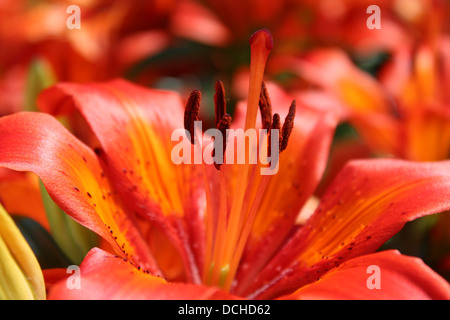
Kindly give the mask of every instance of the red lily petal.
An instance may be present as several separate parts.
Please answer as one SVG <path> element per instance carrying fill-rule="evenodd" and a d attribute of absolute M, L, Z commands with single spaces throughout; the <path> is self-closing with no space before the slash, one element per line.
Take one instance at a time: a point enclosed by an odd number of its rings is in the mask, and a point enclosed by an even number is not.
<path fill-rule="evenodd" d="M 232 35 L 228 29 L 213 12 L 194 1 L 179 1 L 176 5 L 171 16 L 170 27 L 172 32 L 177 36 L 184 37 L 213 46 L 221 47 L 229 43 Z"/>
<path fill-rule="evenodd" d="M 48 298 L 51 300 L 58 300 L 63 299 L 74 300 L 78 299 L 87 300 L 93 299 L 98 300 L 121 300 L 125 299 L 138 300 L 143 299 L 147 300 L 151 299 L 158 300 L 192 300 L 197 299 L 201 300 L 212 299 L 234 299 L 236 298 L 214 287 L 207 287 L 198 285 L 175 283 L 167 283 L 164 279 L 157 277 L 137 268 L 129 263 L 125 260 L 94 247 L 88 254 L 80 266 L 80 288 L 68 288 L 66 279 L 56 284 L 50 288 Z"/>
<path fill-rule="evenodd" d="M 168 46 L 170 41 L 168 34 L 161 30 L 150 30 L 152 31 L 137 32 L 120 40 L 117 46 L 117 60 L 122 70 L 139 61 L 150 56 L 157 54 Z"/>
<path fill-rule="evenodd" d="M 389 114 L 379 113 L 373 113 L 369 115 L 353 114 L 351 122 L 361 137 L 375 153 L 380 153 L 385 156 L 390 156 L 394 155 L 397 156 L 402 153 L 403 144 L 402 133 L 399 126 L 399 122 L 397 118 L 393 117 Z"/>
<path fill-rule="evenodd" d="M 329 93 L 322 90 L 315 90 L 309 89 L 307 90 L 301 90 L 298 92 L 294 93 L 295 98 L 301 104 L 310 107 L 310 108 L 320 110 L 324 112 L 331 111 L 336 114 L 340 122 L 346 121 L 349 116 L 349 112 L 347 107 L 336 97 Z"/>
<path fill-rule="evenodd" d="M 99 161 L 94 152 L 83 144 L 73 136 L 55 119 L 48 115 L 36 113 L 20 113 L 0 118 L 0 165 L 13 170 L 33 172 L 42 180 L 50 195 L 60 208 L 81 224 L 97 233 L 110 242 L 114 249 L 121 255 L 130 257 L 134 262 L 139 263 L 155 272 L 159 269 L 154 265 L 152 256 L 133 223 L 133 217 L 124 212 L 113 190 L 104 175 Z"/>
<path fill-rule="evenodd" d="M 417 107 L 413 106 L 406 119 L 404 119 L 404 134 L 406 138 L 402 145 L 402 157 L 416 161 L 437 161 L 447 159 L 450 151 L 450 115 L 438 110 L 434 110 L 423 105 L 420 107 L 416 105 Z"/>
<path fill-rule="evenodd" d="M 303 228 L 298 231 L 270 263 L 255 282 L 265 279 L 273 279 L 270 287 L 277 283 L 276 290 L 298 287 L 312 281 L 325 272 L 351 258 L 373 252 L 403 227 L 405 223 L 425 215 L 437 213 L 450 209 L 450 161 L 435 163 L 414 163 L 398 160 L 369 160 L 367 161 L 354 161 L 345 166 L 324 195 L 318 208 Z M 280 273 L 280 266 L 290 265 L 292 266 Z M 268 290 L 265 294 L 271 294 Z"/>
<path fill-rule="evenodd" d="M 448 282 L 423 263 L 422 259 L 400 255 L 399 251 L 390 250 L 364 256 L 350 260 L 327 273 L 316 282 L 301 288 L 291 295 L 285 296 L 280 299 L 309 299 L 381 300 L 423 300 L 427 299 L 438 300 L 450 300 L 450 286 Z"/>
<path fill-rule="evenodd" d="M 65 280 L 66 280 L 68 275 L 67 273 L 67 269 L 63 268 L 55 268 L 51 269 L 46 269 L 42 270 L 43 272 L 44 279 L 46 288 L 49 288 L 60 281 Z"/>
<path fill-rule="evenodd" d="M 13 113 L 18 112 L 23 108 L 25 101 L 24 96 L 27 71 L 25 67 L 20 66 L 16 66 L 11 68 L 7 71 L 3 71 L 1 75 L 0 84 L 0 114 L 1 116 Z"/>
<path fill-rule="evenodd" d="M 372 77 L 355 66 L 345 52 L 336 48 L 334 49 L 319 49 L 309 52 L 306 56 L 301 59 L 293 58 L 285 58 L 279 63 L 288 65 L 302 77 L 339 98 L 352 111 L 358 113 L 364 113 L 369 111 L 386 112 L 390 110 L 389 102 L 386 97 L 385 89 Z"/>
<path fill-rule="evenodd" d="M 271 178 L 266 190 L 268 196 L 264 197 L 260 205 L 246 248 L 246 252 L 242 260 L 241 265 L 248 263 L 251 267 L 248 271 L 259 272 L 258 265 L 263 266 L 279 247 L 292 230 L 299 212 L 316 188 L 325 169 L 336 122 L 336 118 L 331 114 L 317 112 L 306 108 L 298 108 L 294 122 L 294 128 L 289 139 L 288 147 L 280 156 L 280 167 L 278 173 Z M 242 272 L 238 274 L 239 288 L 244 288 L 244 282 L 253 279 L 243 267 Z"/>
<path fill-rule="evenodd" d="M 340 120 L 348 120 L 356 128 L 358 132 L 374 151 L 381 152 L 385 155 L 401 155 L 402 134 L 399 127 L 401 123 L 396 115 L 398 111 L 390 99 L 389 91 L 369 74 L 357 68 L 345 52 L 339 49 L 319 49 L 310 52 L 301 59 L 295 58 L 280 58 L 278 64 L 292 67 L 299 75 L 318 87 L 340 103 L 328 103 L 328 108 L 342 116 Z"/>
<path fill-rule="evenodd" d="M 330 155 L 328 161 L 327 169 L 317 190 L 315 194 L 318 196 L 322 196 L 327 189 L 329 184 L 334 180 L 336 176 L 347 163 L 352 160 L 359 159 L 367 159 L 372 157 L 373 155 L 367 144 L 359 139 L 346 138 L 341 140 L 339 139 L 334 142 L 330 151 Z"/>
<path fill-rule="evenodd" d="M 102 149 L 101 153 L 105 160 L 106 173 L 121 196 L 125 204 L 137 213 L 153 223 L 165 234 L 180 252 L 187 270 L 193 272 L 188 274 L 193 281 L 199 280 L 194 266 L 199 264 L 202 254 L 202 222 L 198 213 L 199 200 L 200 196 L 196 196 L 201 182 L 201 176 L 196 165 L 177 166 L 172 162 L 171 153 L 174 144 L 171 140 L 172 130 L 182 128 L 184 114 L 182 101 L 176 93 L 166 91 L 146 89 L 122 80 L 117 80 L 98 84 L 59 84 L 43 92 L 37 101 L 40 108 L 53 114 L 63 114 L 77 109 L 86 120 L 99 141 Z M 194 254 L 188 244 L 198 248 Z"/>
<path fill-rule="evenodd" d="M 292 230 L 298 214 L 303 206 L 314 192 L 321 178 L 326 166 L 329 150 L 338 118 L 332 113 L 309 108 L 297 102 L 296 114 L 294 121 L 294 125 L 287 148 L 280 155 L 279 170 L 275 175 L 271 176 L 264 194 L 270 195 L 263 198 L 259 206 L 257 213 L 241 262 L 241 266 L 237 275 L 238 289 L 244 288 L 246 282 L 253 280 L 254 276 L 271 257 Z M 273 113 L 278 113 L 284 120 L 293 99 L 273 83 L 266 83 L 267 90 L 272 104 Z M 245 103 L 239 103 L 237 107 L 233 121 L 233 127 L 243 127 L 243 119 L 245 115 Z M 262 177 L 259 172 L 254 175 L 253 185 L 258 186 Z M 231 191 L 235 186 L 233 180 L 230 184 Z"/>
<path fill-rule="evenodd" d="M 175 172 L 178 167 L 172 164 L 170 157 L 171 149 L 170 136 L 173 130 L 178 128 L 182 125 L 183 109 L 179 96 L 173 93 L 161 91 L 144 89 L 123 81 L 114 81 L 109 83 L 84 85 L 72 84 L 59 84 L 43 92 L 39 99 L 39 107 L 43 110 L 56 115 L 64 114 L 77 108 L 86 119 L 99 140 L 111 175 L 119 190 L 128 196 L 133 195 L 128 201 L 137 211 L 152 215 L 152 219 L 156 219 L 171 215 L 182 216 L 184 212 L 182 197 L 177 189 L 178 183 Z M 136 206 L 134 197 L 143 198 L 138 201 L 139 205 L 150 205 L 150 209 Z"/>

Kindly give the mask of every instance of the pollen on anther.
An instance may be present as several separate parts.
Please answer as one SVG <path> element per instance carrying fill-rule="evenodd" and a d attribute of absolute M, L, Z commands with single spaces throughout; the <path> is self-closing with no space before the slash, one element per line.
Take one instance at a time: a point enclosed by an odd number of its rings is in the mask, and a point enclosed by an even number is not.
<path fill-rule="evenodd" d="M 282 128 L 281 135 L 282 137 L 280 147 L 280 152 L 286 149 L 288 144 L 289 137 L 292 131 L 294 125 L 294 121 L 296 109 L 296 102 L 297 101 L 293 100 L 289 109 L 288 115 L 286 116 L 285 121 Z"/>
<path fill-rule="evenodd" d="M 280 133 L 281 123 L 280 117 L 278 113 L 274 113 L 273 117 L 269 132 L 268 145 L 268 155 L 270 158 L 271 154 L 271 136 L 272 130 L 278 130 Z M 281 147 L 282 140 L 282 136 L 283 135 L 279 134 L 279 144 Z"/>
<path fill-rule="evenodd" d="M 268 93 L 267 88 L 264 82 L 262 82 L 259 104 L 259 106 L 261 115 L 262 127 L 264 129 L 268 129 L 271 127 L 272 119 L 272 107 L 270 98 Z"/>
<path fill-rule="evenodd" d="M 191 93 L 185 108 L 184 119 L 184 126 L 186 130 L 190 133 L 191 142 L 193 145 L 195 141 L 195 137 L 194 122 L 198 120 L 198 116 L 200 108 L 200 106 L 201 94 L 199 90 L 195 90 Z"/>
<path fill-rule="evenodd" d="M 219 124 L 222 120 L 224 116 L 226 113 L 226 107 L 225 90 L 222 82 L 220 80 L 216 82 L 215 87 L 216 92 L 214 96 L 215 110 L 215 123 L 217 129 L 219 125 Z"/>
<path fill-rule="evenodd" d="M 217 129 L 222 133 L 223 141 L 222 140 L 222 145 L 220 146 L 216 144 L 216 140 L 214 140 L 214 148 L 212 154 L 213 157 L 215 157 L 216 151 L 219 147 L 223 148 L 222 149 L 222 163 L 218 163 L 214 162 L 214 164 L 217 170 L 221 170 L 220 169 L 221 164 L 223 164 L 223 157 L 225 154 L 226 147 L 227 141 L 228 136 L 227 131 L 231 126 L 232 117 L 228 114 L 224 114 L 224 115 L 217 125 Z"/>

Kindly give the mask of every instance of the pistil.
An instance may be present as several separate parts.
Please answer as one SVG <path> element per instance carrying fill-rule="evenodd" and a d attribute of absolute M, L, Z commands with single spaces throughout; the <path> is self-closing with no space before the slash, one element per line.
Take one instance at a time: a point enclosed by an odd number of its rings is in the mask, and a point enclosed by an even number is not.
<path fill-rule="evenodd" d="M 249 90 L 247 102 L 247 109 L 245 125 L 245 130 L 252 128 L 255 129 L 257 112 L 259 104 L 260 94 L 266 62 L 270 52 L 273 47 L 273 39 L 269 31 L 265 29 L 263 29 L 254 33 L 249 40 L 251 48 L 250 78 L 249 85 Z"/>
<path fill-rule="evenodd" d="M 229 279 L 229 269 L 235 269 L 238 267 L 230 264 L 238 264 L 239 261 L 232 261 L 234 253 L 244 226 L 248 224 L 252 224 L 252 222 L 242 218 L 245 213 L 242 209 L 247 188 L 250 163 L 246 161 L 239 169 L 236 187 L 233 197 L 231 209 L 225 236 L 227 240 L 226 245 L 223 251 L 219 256 L 218 260 L 214 262 L 214 270 L 220 270 L 221 275 L 221 279 Z M 257 111 L 259 106 L 261 87 L 266 63 L 269 53 L 273 46 L 273 40 L 269 31 L 264 29 L 256 32 L 250 37 L 251 56 L 249 90 L 247 102 L 247 110 L 245 124 L 245 130 L 251 129 L 255 130 Z M 251 160 L 252 158 L 252 152 L 255 152 L 256 146 L 249 145 Z M 221 283 L 211 283 L 215 285 Z"/>

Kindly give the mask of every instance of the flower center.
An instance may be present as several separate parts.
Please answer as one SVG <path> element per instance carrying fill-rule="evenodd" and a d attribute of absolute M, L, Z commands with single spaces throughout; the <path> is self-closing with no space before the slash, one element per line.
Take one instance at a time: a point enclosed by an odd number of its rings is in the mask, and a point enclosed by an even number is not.
<path fill-rule="evenodd" d="M 214 162 L 218 183 L 212 186 L 207 176 L 207 168 L 203 165 L 205 178 L 206 208 L 206 243 L 203 276 L 203 284 L 219 286 L 229 292 L 232 288 L 233 282 L 258 209 L 270 179 L 270 175 L 258 175 L 256 171 L 268 163 L 261 163 L 261 158 L 259 163 L 252 164 L 249 160 L 232 168 Z M 272 119 L 272 108 L 270 99 L 263 81 L 264 70 L 268 56 L 273 45 L 273 41 L 270 32 L 266 30 L 261 30 L 254 33 L 250 39 L 251 55 L 249 89 L 245 122 L 245 131 L 256 130 L 256 121 L 258 109 L 260 110 L 263 129 L 269 130 L 269 134 L 258 141 L 249 138 L 249 159 L 253 159 L 252 155 L 258 148 L 267 148 L 266 160 L 278 162 L 278 158 L 273 160 L 270 154 L 272 137 L 274 134 L 278 147 L 277 152 L 285 149 L 292 129 L 295 112 L 295 100 L 292 104 L 282 128 L 279 114 L 274 114 Z M 220 80 L 216 83 L 215 106 L 215 120 L 216 128 L 221 132 L 223 137 L 227 137 L 226 131 L 231 127 L 231 116 L 226 113 L 225 91 Z M 185 115 L 185 129 L 189 131 L 193 145 L 196 138 L 193 122 L 198 120 L 200 93 L 196 90 L 191 95 L 186 106 Z M 225 155 L 226 138 L 220 143 L 214 145 L 213 154 L 221 148 L 220 152 Z M 230 195 L 230 180 L 234 186 Z M 228 206 L 230 198 L 231 207 Z"/>

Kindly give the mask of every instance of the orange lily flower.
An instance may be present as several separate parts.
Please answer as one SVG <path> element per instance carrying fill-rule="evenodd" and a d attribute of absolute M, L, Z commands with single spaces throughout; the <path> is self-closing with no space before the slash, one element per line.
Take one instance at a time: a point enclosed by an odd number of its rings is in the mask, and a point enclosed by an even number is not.
<path fill-rule="evenodd" d="M 280 155 L 278 174 L 262 176 L 257 173 L 262 164 L 223 164 L 218 168 L 214 165 L 175 164 L 171 158 L 172 132 L 184 123 L 190 129 L 200 103 L 199 91 L 193 91 L 183 115 L 183 103 L 178 95 L 171 92 L 146 89 L 122 80 L 89 84 L 61 83 L 43 92 L 39 99 L 39 108 L 54 115 L 79 112 L 88 123 L 98 141 L 82 143 L 49 114 L 21 113 L 0 118 L 0 165 L 15 170 L 33 172 L 41 178 L 52 198 L 66 213 L 107 240 L 114 253 L 93 248 L 80 266 L 82 283 L 80 290 L 68 289 L 65 279 L 50 286 L 49 299 L 156 299 L 315 298 L 450 299 L 450 285 L 418 259 L 403 256 L 395 251 L 372 253 L 407 222 L 423 215 L 441 212 L 449 208 L 450 162 L 420 164 L 389 160 L 357 161 L 346 166 L 325 194 L 313 215 L 303 224 L 297 223 L 298 213 L 313 193 L 323 172 L 336 121 L 334 115 L 299 106 L 294 117 L 295 103 L 287 110 L 272 102 L 262 84 L 264 68 L 272 43 L 268 31 L 258 31 L 251 39 L 252 55 L 248 98 L 244 120 L 245 129 L 257 128 L 258 107 L 263 119 L 272 118 L 271 105 L 288 115 L 284 124 L 292 130 L 290 136 L 281 128 L 285 149 Z M 384 280 L 381 289 L 369 289 L 366 281 L 352 281 L 367 277 L 367 268 L 372 265 L 379 266 Z M 217 114 L 226 119 L 223 88 L 218 84 L 216 96 Z M 280 117 L 274 115 L 272 125 L 276 128 Z M 329 291 L 350 284 L 349 290 Z"/>
<path fill-rule="evenodd" d="M 449 103 L 448 95 L 443 89 L 450 79 L 448 71 L 449 52 L 448 25 L 444 19 L 450 8 L 445 1 L 404 1 L 380 1 L 376 4 L 381 7 L 383 18 L 392 14 L 404 22 L 406 33 L 400 36 L 389 30 L 383 37 L 394 44 L 385 48 L 373 49 L 368 43 L 373 42 L 379 45 L 380 41 L 369 33 L 386 32 L 386 30 L 370 30 L 366 28 L 359 40 L 365 50 L 364 54 L 383 51 L 392 55 L 374 76 L 358 68 L 343 48 L 337 47 L 314 49 L 300 57 L 279 57 L 274 65 L 274 70 L 288 70 L 298 75 L 308 83 L 301 88 L 308 88 L 301 95 L 308 95 L 311 87 L 317 87 L 321 94 L 329 95 L 334 101 L 330 107 L 341 117 L 341 121 L 349 121 L 356 129 L 375 154 L 388 155 L 410 160 L 431 161 L 447 159 L 450 150 L 449 121 L 445 106 Z M 340 1 L 347 3 L 347 7 L 367 5 L 367 2 Z M 353 36 L 359 32 L 349 32 Z M 359 58 L 357 53 L 353 58 Z"/>
<path fill-rule="evenodd" d="M 282 63 L 291 65 L 302 78 L 317 86 L 319 90 L 335 99 L 335 104 L 330 106 L 340 117 L 342 122 L 346 121 L 350 122 L 375 154 L 388 155 L 415 161 L 434 161 L 447 159 L 450 151 L 450 119 L 446 107 L 450 101 L 444 88 L 450 77 L 446 65 L 450 57 L 448 54 L 449 40 L 446 36 L 434 44 L 423 43 L 414 50 L 407 46 L 402 46 L 396 51 L 393 59 L 381 70 L 378 79 L 355 66 L 346 53 L 338 48 L 313 50 L 300 59 L 293 58 Z"/>
<path fill-rule="evenodd" d="M 369 55 L 375 52 L 390 52 L 395 51 L 399 44 L 407 42 L 412 43 L 420 39 L 431 37 L 444 27 L 448 30 L 444 18 L 449 11 L 449 7 L 446 1 L 438 0 L 393 0 L 379 0 L 375 1 L 367 0 L 343 0 L 319 2 L 311 0 L 300 0 L 304 11 L 310 14 L 310 22 L 303 25 L 313 44 L 330 45 L 346 48 L 359 55 Z M 367 9 L 375 4 L 380 10 L 379 20 L 381 25 L 379 29 L 371 29 L 367 27 L 367 22 L 374 12 Z"/>
<path fill-rule="evenodd" d="M 401 129 L 399 129 L 401 135 L 405 136 L 404 145 L 399 147 L 401 157 L 421 161 L 436 161 L 448 158 L 450 151 L 450 115 L 446 109 L 450 101 L 450 97 L 444 88 L 450 83 L 450 73 L 447 65 L 450 58 L 450 38 L 445 35 L 432 42 L 426 42 L 419 44 L 415 50 L 410 47 L 402 47 L 395 52 L 393 62 L 387 64 L 380 74 L 380 81 L 397 106 Z M 407 62 L 411 63 L 411 67 L 405 67 Z"/>
<path fill-rule="evenodd" d="M 442 28 L 449 29 L 444 19 L 450 8 L 444 0 L 376 0 L 350 0 L 316 1 L 312 0 L 276 1 L 231 0 L 225 2 L 218 0 L 181 0 L 174 3 L 173 12 L 170 18 L 170 30 L 173 34 L 214 46 L 221 47 L 242 43 L 249 31 L 262 26 L 269 28 L 282 43 L 278 49 L 282 52 L 298 53 L 306 48 L 328 45 L 333 45 L 348 48 L 354 52 L 364 55 L 382 51 L 392 52 L 401 42 L 413 42 L 418 39 L 430 37 Z M 367 9 L 374 4 L 380 9 L 381 29 L 371 29 L 367 28 L 367 21 L 371 15 Z"/>
<path fill-rule="evenodd" d="M 170 31 L 175 35 L 204 43 L 212 46 L 221 47 L 241 43 L 248 35 L 250 31 L 261 26 L 265 26 L 271 29 L 276 37 L 281 36 L 286 22 L 286 18 L 290 18 L 293 6 L 297 9 L 301 7 L 301 4 L 294 4 L 290 1 L 272 1 L 264 0 L 260 1 L 248 0 L 243 1 L 231 0 L 226 2 L 214 0 L 203 1 L 189 0 L 179 0 L 174 3 L 173 13 L 170 17 Z"/>
<path fill-rule="evenodd" d="M 298 55 L 308 49 L 331 45 L 346 48 L 365 60 L 371 59 L 373 54 L 392 52 L 402 43 L 412 43 L 417 39 L 423 37 L 433 37 L 440 28 L 444 26 L 443 14 L 448 8 L 445 1 L 411 0 L 380 1 L 358 0 L 314 1 L 309 0 L 287 1 L 261 1 L 245 0 L 241 1 L 191 0 L 174 1 L 173 11 L 169 18 L 169 29 L 171 34 L 195 42 L 175 43 L 175 47 L 170 46 L 155 57 L 147 59 L 140 70 L 136 70 L 136 74 L 143 76 L 154 73 L 162 67 L 179 79 L 172 84 L 178 86 L 190 86 L 179 76 L 189 74 L 201 83 L 213 83 L 212 79 L 220 77 L 230 88 L 229 95 L 232 101 L 241 99 L 240 91 L 231 86 L 240 76 L 242 70 L 247 70 L 243 66 L 242 55 L 233 55 L 232 61 L 228 58 L 231 52 L 240 51 L 245 52 L 244 41 L 251 30 L 264 26 L 273 32 L 278 44 L 273 56 Z M 370 5 L 377 5 L 381 11 L 382 29 L 368 29 L 367 22 L 369 15 L 366 11 Z M 285 86 L 292 70 L 287 61 L 288 68 L 281 73 L 275 68 L 268 68 L 270 75 L 276 74 Z M 168 78 L 156 84 L 171 88 L 172 78 Z M 163 59 L 174 55 L 178 58 L 174 69 L 172 59 Z M 205 91 L 210 92 L 214 89 L 206 85 Z M 196 71 L 192 72 L 192 65 L 197 66 Z"/>
<path fill-rule="evenodd" d="M 57 81 L 72 81 L 76 82 L 99 81 L 118 76 L 124 76 L 125 70 L 141 59 L 157 52 L 168 44 L 169 38 L 163 29 L 167 15 L 172 5 L 172 0 L 126 2 L 114 0 L 72 1 L 67 0 L 30 2 L 5 0 L 0 3 L 0 46 L 7 49 L 0 52 L 0 89 L 1 115 L 30 109 L 24 97 L 27 86 L 27 78 L 35 61 L 43 61 Z M 80 18 L 80 29 L 70 29 L 68 25 L 74 12 L 69 10 L 72 4 L 79 8 Z"/>

